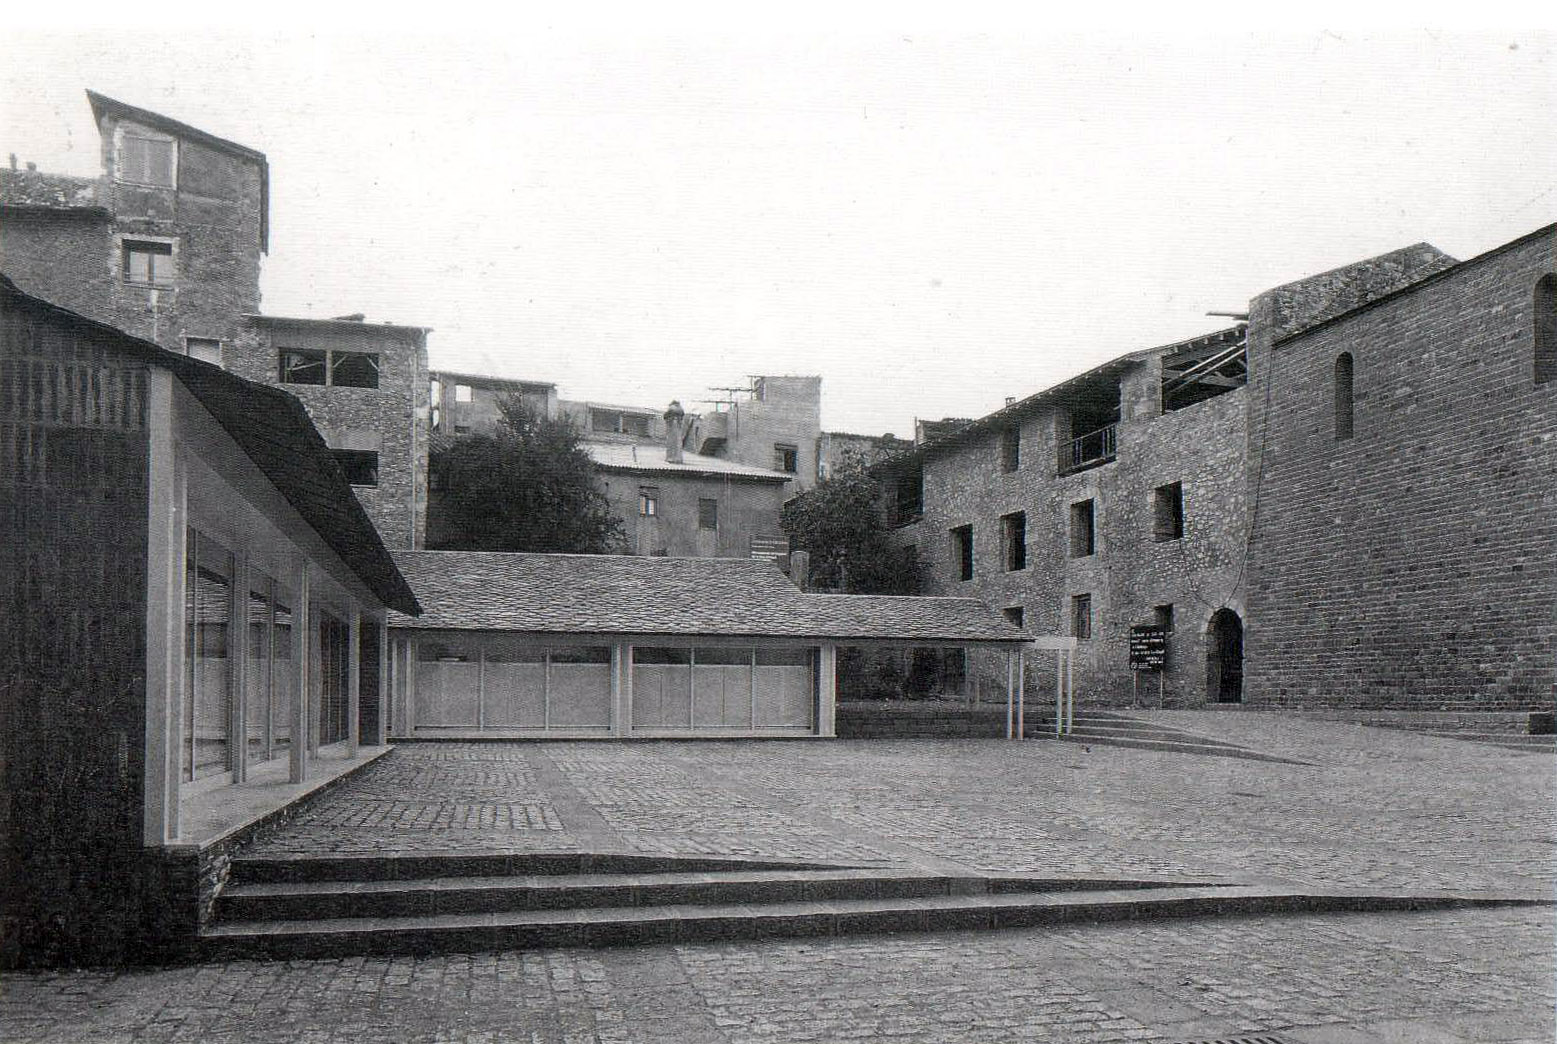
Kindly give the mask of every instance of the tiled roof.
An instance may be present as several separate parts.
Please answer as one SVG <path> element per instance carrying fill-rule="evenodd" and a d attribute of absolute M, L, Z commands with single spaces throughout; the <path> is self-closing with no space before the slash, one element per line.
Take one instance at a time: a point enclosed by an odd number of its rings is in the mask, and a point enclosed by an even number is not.
<path fill-rule="evenodd" d="M 1029 637 L 979 600 L 962 598 L 813 594 L 800 591 L 769 560 L 565 555 L 446 551 L 395 551 L 395 562 L 415 590 L 424 612 L 417 618 L 391 617 L 391 626 L 439 629 L 498 630 L 533 634 L 707 636 L 1013 643 L 1025 642 Z"/>
<path fill-rule="evenodd" d="M 664 445 L 645 443 L 591 442 L 584 442 L 583 447 L 601 470 L 632 472 L 679 473 L 776 482 L 790 481 L 793 475 L 715 457 L 686 452 L 681 463 L 668 463 Z"/>
<path fill-rule="evenodd" d="M 0 168 L 0 204 L 12 209 L 76 211 L 96 215 L 108 216 L 108 212 L 96 195 L 96 183 L 93 179 L 28 170 L 16 170 Z"/>
<path fill-rule="evenodd" d="M 126 354 L 171 371 L 232 438 L 307 523 L 382 603 L 405 614 L 420 611 L 417 602 L 350 486 L 343 471 L 299 401 L 285 391 L 243 379 L 212 364 L 169 352 L 154 344 L 19 291 L 11 281 L 0 274 L 0 304 L 48 317 L 52 321 L 93 333 Z"/>

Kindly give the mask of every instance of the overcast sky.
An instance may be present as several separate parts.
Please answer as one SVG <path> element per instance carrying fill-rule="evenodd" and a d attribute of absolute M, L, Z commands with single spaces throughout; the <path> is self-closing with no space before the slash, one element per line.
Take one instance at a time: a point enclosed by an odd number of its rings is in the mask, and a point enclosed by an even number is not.
<path fill-rule="evenodd" d="M 609 35 L 468 21 L 457 35 L 323 31 L 315 35 L 9 30 L 0 44 L 0 150 L 59 173 L 95 174 L 98 148 L 84 88 L 146 107 L 265 152 L 271 165 L 271 250 L 263 268 L 264 311 L 321 318 L 350 312 L 430 327 L 433 365 L 559 383 L 563 397 L 659 406 L 676 397 L 688 406 L 754 373 L 822 374 L 825 429 L 909 435 L 914 417 L 977 416 L 1113 356 L 1219 328 L 1207 310 L 1241 311 L 1255 292 L 1423 239 L 1458 257 L 1472 256 L 1557 219 L 1557 34 L 1521 33 L 1064 34 L 842 31 L 653 33 L 641 25 Z"/>

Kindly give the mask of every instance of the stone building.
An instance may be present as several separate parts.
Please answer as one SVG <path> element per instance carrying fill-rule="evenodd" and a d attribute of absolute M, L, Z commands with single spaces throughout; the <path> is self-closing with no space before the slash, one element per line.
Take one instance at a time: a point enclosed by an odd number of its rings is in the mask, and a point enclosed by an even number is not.
<path fill-rule="evenodd" d="M 264 154 L 171 119 L 88 91 L 87 95 L 100 141 L 102 174 L 93 180 L 31 170 L 0 170 L 0 264 L 19 288 L 173 350 L 219 364 L 240 329 L 242 315 L 259 311 L 260 260 L 268 248 L 268 165 Z"/>
<path fill-rule="evenodd" d="M 976 595 L 1032 631 L 1080 638 L 1075 664 L 1078 693 L 1093 703 L 1341 705 L 1495 710 L 1550 706 L 1557 635 L 1557 484 L 1553 480 L 1552 332 L 1553 233 L 1550 227 L 1463 264 L 1423 243 L 1279 287 L 1255 297 L 1245 323 L 1188 341 L 1127 355 L 876 465 L 886 522 L 928 569 L 930 591 Z M 1138 626 L 1167 631 L 1164 669 L 1137 674 L 1130 669 L 1130 638 Z"/>
<path fill-rule="evenodd" d="M 505 398 L 516 397 L 537 414 L 550 418 L 558 417 L 559 406 L 556 384 L 444 371 L 434 371 L 429 374 L 430 430 L 435 434 L 452 436 L 475 433 L 491 434 L 500 417 L 498 402 Z"/>
<path fill-rule="evenodd" d="M 253 381 L 283 387 L 301 398 L 338 457 L 387 543 L 395 547 L 420 547 L 425 534 L 427 394 L 426 329 L 338 320 L 285 319 L 260 315 L 260 268 L 268 243 L 268 164 L 264 154 L 161 115 L 88 92 L 101 143 L 102 176 L 91 180 L 23 170 L 0 170 L 0 264 L 21 289 L 180 353 L 230 369 Z"/>
<path fill-rule="evenodd" d="M 1251 397 L 1249 487 L 1257 492 L 1248 568 L 1247 678 L 1251 696 L 1262 704 L 1466 710 L 1550 709 L 1557 684 L 1557 224 L 1455 265 L 1429 258 L 1415 269 L 1427 276 L 1367 300 L 1316 296 L 1302 285 L 1275 289 L 1254 300 L 1250 324 L 1269 333 L 1251 345 L 1251 366 L 1261 392 Z"/>

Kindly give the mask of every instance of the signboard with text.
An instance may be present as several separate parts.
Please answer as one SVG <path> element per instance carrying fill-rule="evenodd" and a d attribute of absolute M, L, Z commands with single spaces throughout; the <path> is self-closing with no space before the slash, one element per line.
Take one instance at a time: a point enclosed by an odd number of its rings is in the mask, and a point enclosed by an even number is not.
<path fill-rule="evenodd" d="M 1135 671 L 1160 671 L 1165 667 L 1167 644 L 1167 633 L 1164 628 L 1155 626 L 1132 626 L 1129 641 L 1129 668 Z"/>

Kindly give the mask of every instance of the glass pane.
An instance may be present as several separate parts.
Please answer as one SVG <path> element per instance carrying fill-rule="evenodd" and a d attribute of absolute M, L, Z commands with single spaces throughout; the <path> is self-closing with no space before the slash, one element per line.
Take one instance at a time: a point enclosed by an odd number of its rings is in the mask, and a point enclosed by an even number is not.
<path fill-rule="evenodd" d="M 656 647 L 635 647 L 632 651 L 633 663 L 632 682 L 633 726 L 637 728 L 685 728 L 691 724 L 691 651 L 687 649 Z"/>
<path fill-rule="evenodd" d="M 505 646 L 486 650 L 483 689 L 483 721 L 485 726 L 497 728 L 541 728 L 545 726 L 546 654 L 544 649 Z"/>
<path fill-rule="evenodd" d="M 230 719 L 232 694 L 228 655 L 231 617 L 231 555 L 213 540 L 197 534 L 197 562 L 194 597 L 194 654 L 193 777 L 197 778 L 225 771 L 229 768 Z"/>
<path fill-rule="evenodd" d="M 693 682 L 693 725 L 706 727 L 750 727 L 752 722 L 752 650 L 748 648 L 716 648 L 696 648 L 694 655 Z"/>
<path fill-rule="evenodd" d="M 245 673 L 245 731 L 249 758 L 254 761 L 267 759 L 272 753 L 269 740 L 271 663 L 271 620 L 270 581 L 262 577 L 255 577 L 248 597 L 247 620 L 247 659 Z"/>
<path fill-rule="evenodd" d="M 610 725 L 611 651 L 609 647 L 565 647 L 550 650 L 548 672 L 548 722 L 551 726 L 576 727 L 605 727 Z"/>
<path fill-rule="evenodd" d="M 759 649 L 753 683 L 756 691 L 755 724 L 760 727 L 812 727 L 815 698 L 815 650 L 809 647 Z"/>
<path fill-rule="evenodd" d="M 479 651 L 475 645 L 461 640 L 430 641 L 422 640 L 418 644 L 413 725 L 420 727 L 476 727 L 478 723 L 478 693 L 480 670 Z"/>
<path fill-rule="evenodd" d="M 274 616 L 271 651 L 272 659 L 271 677 L 272 681 L 270 708 L 273 749 L 279 757 L 290 744 L 291 704 L 296 688 L 296 668 L 293 662 L 293 621 L 291 609 L 278 598 L 274 605 Z"/>

